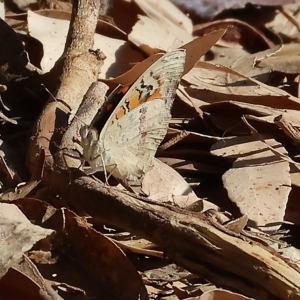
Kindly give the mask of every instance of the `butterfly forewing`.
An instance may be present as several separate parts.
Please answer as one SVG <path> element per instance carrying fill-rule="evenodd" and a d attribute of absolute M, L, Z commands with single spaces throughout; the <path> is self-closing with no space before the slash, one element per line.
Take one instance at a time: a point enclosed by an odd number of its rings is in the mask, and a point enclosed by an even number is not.
<path fill-rule="evenodd" d="M 166 134 L 171 115 L 171 110 L 177 88 L 184 68 L 186 53 L 185 49 L 178 49 L 164 55 L 151 66 L 145 72 L 129 89 L 111 114 L 104 126 L 97 140 L 93 141 L 85 141 L 86 144 L 90 144 L 93 149 L 84 149 L 84 156 L 90 164 L 91 168 L 100 169 L 103 164 L 107 171 L 126 184 L 136 183 L 151 168 L 153 158 L 159 145 Z M 93 162 L 88 161 L 93 157 Z M 83 135 L 83 139 L 88 140 Z"/>
<path fill-rule="evenodd" d="M 112 122 L 121 118 L 130 111 L 131 111 L 143 103 L 159 98 L 171 103 L 171 107 L 176 93 L 177 87 L 180 81 L 184 67 L 186 52 L 184 49 L 178 49 L 164 55 L 145 71 L 131 87 L 126 93 L 113 112 L 105 125 L 106 128 L 110 126 Z M 101 134 L 105 134 L 105 130 L 102 130 Z"/>

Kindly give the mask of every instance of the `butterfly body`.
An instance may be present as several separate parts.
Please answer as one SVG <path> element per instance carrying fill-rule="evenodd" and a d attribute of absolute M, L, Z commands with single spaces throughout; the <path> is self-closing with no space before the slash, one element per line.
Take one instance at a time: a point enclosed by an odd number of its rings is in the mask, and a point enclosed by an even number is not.
<path fill-rule="evenodd" d="M 84 160 L 88 162 L 90 166 L 89 174 L 99 171 L 104 171 L 118 179 L 127 186 L 132 186 L 140 183 L 142 178 L 146 172 L 152 168 L 154 156 L 159 145 L 167 133 L 168 125 L 171 118 L 171 110 L 175 95 L 183 70 L 185 59 L 185 50 L 179 49 L 166 54 L 152 65 L 133 85 L 126 93 L 109 118 L 99 134 L 96 130 L 87 126 L 83 126 L 80 131 Z"/>

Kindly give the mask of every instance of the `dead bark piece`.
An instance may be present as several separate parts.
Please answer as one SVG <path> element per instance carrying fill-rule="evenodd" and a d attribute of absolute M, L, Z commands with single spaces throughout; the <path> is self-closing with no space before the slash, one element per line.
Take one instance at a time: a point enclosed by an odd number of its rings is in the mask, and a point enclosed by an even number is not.
<path fill-rule="evenodd" d="M 85 1 L 75 1 L 73 7 L 73 12 L 65 52 L 62 57 L 57 63 L 48 76 L 48 78 L 52 76 L 59 76 L 61 81 L 56 97 L 73 110 L 77 110 L 87 90 L 92 83 L 97 80 L 104 56 L 99 52 L 91 52 L 94 40 L 93 37 L 97 22 L 98 11 L 102 1 L 95 1 L 87 0 Z M 37 123 L 34 136 L 30 141 L 28 156 L 28 163 L 29 169 L 33 172 L 39 157 L 40 149 L 45 150 L 45 163 L 44 180 L 51 184 L 56 180 L 52 174 L 53 162 L 53 155 L 58 151 L 60 151 L 59 146 L 63 132 L 68 125 L 67 113 L 71 113 L 62 104 L 54 101 L 47 106 L 42 113 Z M 60 72 L 62 64 L 62 75 Z"/>
<path fill-rule="evenodd" d="M 65 128 L 68 127 L 67 113 L 62 106 L 52 102 L 45 109 L 38 121 L 33 137 L 30 142 L 28 159 L 31 172 L 35 168 L 40 152 L 45 152 L 45 168 L 43 180 L 45 184 L 52 188 L 53 192 L 62 196 L 71 204 L 82 211 L 105 222 L 116 226 L 148 239 L 157 244 L 164 252 L 166 256 L 185 268 L 222 287 L 232 288 L 255 299 L 300 299 L 300 273 L 296 266 L 280 256 L 276 251 L 260 243 L 233 232 L 203 215 L 185 211 L 167 204 L 161 204 L 140 198 L 135 198 L 110 187 L 106 187 L 87 177 L 81 177 L 83 172 L 72 173 L 71 181 L 68 173 L 59 168 L 55 169 L 54 156 L 58 151 Z M 100 1 L 84 0 L 79 3 L 73 3 L 78 16 L 73 15 L 65 53 L 63 57 L 52 72 L 62 79 L 57 95 L 59 101 L 65 102 L 72 110 L 76 110 L 91 83 L 97 79 L 103 55 L 95 55 L 89 51 L 93 43 L 92 39 L 97 12 Z M 71 141 L 71 136 L 65 135 L 66 142 Z M 62 77 L 60 66 L 63 62 L 64 67 Z M 242 76 L 237 72 L 231 72 L 235 75 Z M 298 105 L 297 99 L 293 99 L 294 102 Z M 218 69 L 217 65 L 212 67 Z M 282 96 L 287 97 L 287 93 Z"/>
<path fill-rule="evenodd" d="M 159 204 L 146 199 L 136 198 L 110 187 L 106 187 L 87 177 L 81 177 L 73 172 L 73 180 L 67 192 L 65 188 L 66 183 L 59 179 L 56 192 L 62 192 L 66 199 L 79 209 L 96 218 L 154 242 L 164 251 L 165 255 L 184 268 L 203 277 L 208 280 L 223 287 L 232 288 L 248 296 L 257 299 L 300 299 L 300 274 L 298 268 L 287 260 L 283 258 L 273 249 L 251 239 L 246 238 L 227 229 L 221 225 L 200 214 L 185 211 L 167 204 Z"/>
<path fill-rule="evenodd" d="M 76 115 L 65 133 L 62 139 L 61 146 L 62 149 L 70 149 L 74 150 L 77 149 L 76 144 L 73 140 L 79 140 L 79 131 L 82 126 L 87 124 L 91 124 L 100 107 L 104 104 L 106 98 L 105 97 L 108 87 L 107 85 L 101 82 L 94 82 L 90 87 L 88 91 L 84 97 L 82 104 L 76 114 Z M 69 168 L 73 167 L 78 168 L 81 164 L 80 160 L 72 158 L 72 156 L 68 155 L 63 155 L 67 152 L 64 150 L 58 154 L 59 159 L 56 165 L 59 168 L 64 168 L 65 160 Z M 78 150 L 82 152 L 82 148 Z"/>

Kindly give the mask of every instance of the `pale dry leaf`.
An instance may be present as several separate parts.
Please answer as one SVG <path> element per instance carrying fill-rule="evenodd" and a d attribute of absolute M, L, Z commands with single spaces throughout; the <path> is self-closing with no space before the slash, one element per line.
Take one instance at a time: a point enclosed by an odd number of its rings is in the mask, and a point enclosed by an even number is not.
<path fill-rule="evenodd" d="M 142 185 L 142 189 L 144 193 L 148 195 L 150 199 L 157 201 L 166 202 L 173 202 L 177 200 L 176 204 L 181 207 L 185 207 L 192 204 L 198 199 L 189 185 L 176 171 L 157 159 L 155 159 L 153 168 L 147 172 L 144 178 Z M 187 196 L 182 198 L 172 198 L 175 196 Z"/>
<path fill-rule="evenodd" d="M 205 105 L 208 103 L 200 99 L 198 99 L 192 96 L 188 93 L 186 88 L 182 85 L 180 83 L 176 93 L 180 100 L 186 104 L 190 107 L 197 108 L 203 105 Z M 188 90 L 190 90 L 189 88 Z"/>
<path fill-rule="evenodd" d="M 32 250 L 31 250 L 28 256 L 30 259 L 31 260 L 39 264 L 54 264 L 58 261 L 58 257 L 52 257 L 52 253 L 50 251 Z"/>
<path fill-rule="evenodd" d="M 147 16 L 139 16 L 139 20 L 133 27 L 127 39 L 140 48 L 149 55 L 156 53 L 160 50 L 170 51 L 175 49 L 192 40 L 193 40 L 192 32 L 193 28 L 192 21 L 170 2 L 166 0 L 135 0 L 139 7 L 145 12 Z"/>
<path fill-rule="evenodd" d="M 171 31 L 169 27 L 165 27 L 146 16 L 139 16 L 138 22 L 133 26 L 132 31 L 128 35 L 128 40 L 141 49 L 149 55 L 151 55 L 159 52 L 160 50 L 169 51 L 173 50 L 192 40 L 192 35 L 184 32 L 180 35 L 181 30 Z"/>
<path fill-rule="evenodd" d="M 253 227 L 257 227 L 266 232 L 271 232 L 276 230 L 282 225 L 289 193 L 291 189 L 291 181 L 289 173 L 289 163 L 277 156 L 262 142 L 253 140 L 253 137 L 236 137 L 224 142 L 218 142 L 212 146 L 211 153 L 218 156 L 236 158 L 231 169 L 226 172 L 222 177 L 223 183 L 229 197 L 239 208 L 242 214 L 248 215 Z M 286 151 L 281 144 L 272 139 L 269 139 L 265 141 L 278 151 L 286 155 Z"/>
<path fill-rule="evenodd" d="M 39 40 L 43 44 L 44 50 L 44 56 L 41 62 L 41 67 L 44 72 L 50 71 L 50 70 L 58 59 L 63 53 L 70 21 L 47 17 L 28 10 L 28 24 L 29 34 Z M 127 41 L 109 37 L 95 33 L 94 40 L 94 45 L 93 49 L 100 49 L 105 54 L 106 58 L 104 64 L 101 68 L 101 78 L 107 78 L 114 77 L 126 71 L 131 68 L 131 63 L 142 60 L 143 57 L 140 53 L 133 49 Z"/>
<path fill-rule="evenodd" d="M 269 78 L 269 72 L 271 71 L 271 67 L 266 66 L 257 68 L 257 62 L 264 59 L 269 57 L 273 57 L 281 51 L 283 47 L 282 45 L 278 45 L 270 49 L 265 50 L 251 54 L 241 52 L 241 50 L 235 49 L 229 49 L 222 55 L 213 60 L 212 63 L 222 65 L 233 69 L 238 72 L 242 74 L 247 74 L 248 77 L 254 77 L 258 79 L 263 82 L 266 82 Z M 218 79 L 220 83 L 223 81 L 225 82 L 230 81 L 230 75 L 228 79 L 226 77 Z M 239 57 L 235 57 L 235 52 L 238 52 Z M 223 53 L 222 49 L 220 53 Z M 228 54 L 229 56 L 225 55 Z"/>
<path fill-rule="evenodd" d="M 40 41 L 43 45 L 44 54 L 43 58 L 41 62 L 41 67 L 44 72 L 48 72 L 54 65 L 58 58 L 62 55 L 64 48 L 67 34 L 68 30 L 68 21 L 64 20 L 57 20 L 50 18 L 42 16 L 36 13 L 29 10 L 27 13 L 29 18 L 27 18 L 29 34 L 33 37 Z"/>
<path fill-rule="evenodd" d="M 163 53 L 159 53 L 151 56 L 139 63 L 133 66 L 130 70 L 115 78 L 109 79 L 108 82 L 116 84 L 125 85 L 131 84 L 135 81 L 153 64 L 159 59 L 163 56 Z"/>
<path fill-rule="evenodd" d="M 193 195 L 173 195 L 172 198 L 172 202 L 180 207 L 184 208 L 189 207 L 199 201 L 199 199 L 196 195 L 192 194 Z"/>
<path fill-rule="evenodd" d="M 195 212 L 199 212 L 203 211 L 204 207 L 203 199 L 198 199 L 198 200 L 185 208 L 187 210 Z"/>
<path fill-rule="evenodd" d="M 174 5 L 170 1 L 166 0 L 135 0 L 135 3 L 153 20 L 165 27 L 172 28 L 172 32 L 182 28 L 183 33 L 191 35 L 193 31 L 193 25 L 191 19 L 189 18 Z"/>
<path fill-rule="evenodd" d="M 300 55 L 299 43 L 293 43 L 291 44 L 284 44 L 280 46 L 280 51 L 277 51 L 273 54 L 275 55 L 266 55 L 262 57 L 258 57 L 258 61 L 261 62 L 264 60 L 268 60 L 268 58 L 274 57 L 278 57 L 282 56 L 286 57 L 291 56 L 295 56 Z M 274 49 L 278 48 L 279 46 L 276 46 Z M 261 52 L 259 53 L 265 53 L 263 52 L 265 51 Z"/>
<path fill-rule="evenodd" d="M 178 32 L 174 33 L 168 31 L 159 24 L 144 16 L 140 16 L 140 21 L 136 23 L 132 31 L 128 37 L 132 42 L 149 54 L 157 53 L 159 49 L 168 52 L 175 48 L 181 46 L 180 48 L 186 49 L 187 53 L 186 58 L 186 65 L 183 74 L 185 74 L 191 70 L 199 59 L 202 56 L 223 36 L 227 29 L 225 28 L 212 31 L 195 39 L 185 33 L 183 38 L 178 36 Z"/>
<path fill-rule="evenodd" d="M 279 109 L 270 107 L 265 105 L 253 104 L 244 102 L 228 101 L 228 103 L 230 103 L 237 107 L 239 107 L 243 109 L 248 112 L 247 119 L 249 115 L 249 118 L 263 122 L 274 124 L 274 118 L 279 117 L 277 116 L 281 115 L 283 119 L 287 121 L 297 127 L 300 127 L 300 117 L 299 112 L 298 110 L 286 109 Z"/>
<path fill-rule="evenodd" d="M 18 263 L 21 258 L 26 251 L 30 250 L 35 243 L 53 233 L 53 230 L 41 228 L 41 227 L 34 225 L 24 216 L 17 206 L 10 204 L 0 203 L 0 251 L 1 255 L 0 262 L 0 278 L 6 273 L 8 269 Z"/>

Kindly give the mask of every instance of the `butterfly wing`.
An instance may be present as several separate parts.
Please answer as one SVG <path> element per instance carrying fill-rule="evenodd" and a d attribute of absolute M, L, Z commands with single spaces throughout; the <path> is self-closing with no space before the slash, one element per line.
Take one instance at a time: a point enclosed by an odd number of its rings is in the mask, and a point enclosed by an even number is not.
<path fill-rule="evenodd" d="M 171 108 L 179 82 L 183 72 L 186 55 L 186 49 L 177 49 L 164 55 L 146 70 L 130 88 L 123 97 L 107 121 L 100 134 L 100 138 L 105 139 L 106 130 L 112 125 L 112 123 L 120 119 L 130 111 L 142 104 L 150 101 L 154 99 L 164 99 L 167 103 L 171 102 L 170 106 Z"/>
<path fill-rule="evenodd" d="M 166 134 L 171 117 L 171 110 L 177 88 L 183 71 L 185 59 L 185 51 L 181 50 L 177 50 L 163 56 L 163 57 L 145 72 L 127 93 L 119 104 L 102 132 L 102 140 L 105 151 L 103 155 L 107 171 L 112 173 L 114 177 L 118 178 L 130 185 L 133 182 L 137 182 L 152 166 L 152 161 L 159 145 Z M 139 97 L 139 102 L 134 109 L 130 106 L 135 99 L 134 97 Z"/>
<path fill-rule="evenodd" d="M 178 49 L 164 55 L 150 67 L 146 71 L 132 86 L 123 97 L 107 121 L 102 130 L 97 141 L 92 141 L 95 149 L 89 151 L 89 158 L 93 158 L 92 162 L 100 166 L 104 163 L 106 171 L 126 184 L 132 186 L 132 183 L 137 183 L 142 177 L 152 166 L 152 161 L 158 146 L 165 136 L 171 116 L 171 110 L 177 87 L 180 81 L 184 67 L 186 52 L 184 49 Z M 91 159 L 87 159 L 91 164 Z"/>
<path fill-rule="evenodd" d="M 122 118 L 112 124 L 107 130 L 104 147 L 105 149 L 104 158 L 108 165 L 106 169 L 118 178 L 139 178 L 152 167 L 152 160 L 160 143 L 166 134 L 169 122 L 171 117 L 170 112 L 170 107 L 167 107 L 165 103 L 162 99 L 157 99 L 150 102 L 146 102 L 128 113 L 125 118 Z"/>

